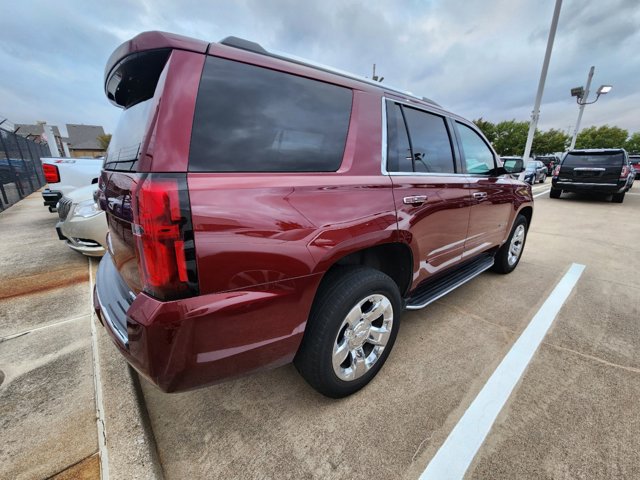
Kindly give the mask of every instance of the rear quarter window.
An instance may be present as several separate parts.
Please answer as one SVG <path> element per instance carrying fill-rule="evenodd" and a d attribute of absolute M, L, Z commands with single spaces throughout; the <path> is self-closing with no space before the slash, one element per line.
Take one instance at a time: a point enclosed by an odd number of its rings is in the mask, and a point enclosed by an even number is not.
<path fill-rule="evenodd" d="M 197 172 L 322 172 L 335 171 L 340 167 L 344 151 L 352 104 L 352 93 L 350 89 L 285 73 L 215 57 L 208 57 L 203 72 L 195 110 L 190 153 L 189 170 Z"/>

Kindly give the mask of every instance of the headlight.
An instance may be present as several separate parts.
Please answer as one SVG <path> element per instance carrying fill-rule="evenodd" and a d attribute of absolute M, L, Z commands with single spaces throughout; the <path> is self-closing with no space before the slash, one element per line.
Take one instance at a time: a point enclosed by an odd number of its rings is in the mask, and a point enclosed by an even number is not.
<path fill-rule="evenodd" d="M 76 205 L 72 215 L 79 216 L 85 218 L 89 218 L 96 215 L 100 213 L 101 211 L 98 204 L 92 199 L 86 200 Z"/>

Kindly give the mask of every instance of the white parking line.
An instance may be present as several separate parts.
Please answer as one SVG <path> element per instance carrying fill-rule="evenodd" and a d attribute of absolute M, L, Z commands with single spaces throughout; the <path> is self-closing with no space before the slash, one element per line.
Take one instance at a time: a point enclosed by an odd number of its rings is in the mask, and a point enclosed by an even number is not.
<path fill-rule="evenodd" d="M 92 261 L 89 256 L 89 268 L 90 304 L 89 304 L 91 315 L 90 319 L 91 329 L 92 350 L 93 362 L 94 384 L 96 411 L 96 419 L 98 436 L 99 456 L 101 476 L 101 480 L 109 480 L 108 457 L 108 450 L 106 444 L 106 434 L 104 414 L 104 407 L 102 393 L 102 385 L 98 349 L 97 332 L 94 319 L 93 310 L 93 289 L 94 285 L 92 269 Z"/>
<path fill-rule="evenodd" d="M 533 194 L 533 198 L 536 198 L 549 192 L 551 190 L 549 189 L 546 190 L 541 192 L 534 195 Z"/>
<path fill-rule="evenodd" d="M 455 480 L 462 479 L 497 417 L 529 363 L 563 305 L 579 279 L 586 266 L 574 263 L 560 281 L 498 366 L 430 462 L 420 477 L 420 480 Z"/>

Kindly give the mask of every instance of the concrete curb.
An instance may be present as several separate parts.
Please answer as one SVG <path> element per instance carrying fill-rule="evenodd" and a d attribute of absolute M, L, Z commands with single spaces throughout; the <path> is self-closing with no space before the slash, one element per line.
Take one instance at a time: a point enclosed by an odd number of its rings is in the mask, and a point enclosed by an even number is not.
<path fill-rule="evenodd" d="M 96 325 L 98 358 L 102 394 L 105 442 L 108 453 L 107 465 L 102 467 L 109 479 L 155 479 L 160 480 L 164 478 L 157 453 L 155 439 L 148 417 L 137 374 L 127 363 L 113 344 L 102 326 L 93 315 L 92 320 Z"/>

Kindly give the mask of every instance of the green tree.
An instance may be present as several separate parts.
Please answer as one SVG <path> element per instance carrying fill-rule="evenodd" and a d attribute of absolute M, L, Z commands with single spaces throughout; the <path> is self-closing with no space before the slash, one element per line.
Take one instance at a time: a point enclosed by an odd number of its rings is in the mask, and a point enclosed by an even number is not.
<path fill-rule="evenodd" d="M 564 151 L 568 146 L 570 142 L 570 136 L 561 130 L 552 129 L 542 132 L 537 131 L 534 137 L 532 148 L 532 151 L 537 155 L 544 155 Z"/>
<path fill-rule="evenodd" d="M 640 132 L 634 132 L 629 138 L 626 142 L 625 145 L 625 149 L 630 153 L 636 153 L 640 154 Z"/>
<path fill-rule="evenodd" d="M 498 153 L 503 156 L 512 155 L 522 155 L 524 151 L 529 127 L 529 122 L 525 121 L 517 121 L 514 119 L 500 122 L 495 125 L 495 138 L 493 142 L 494 147 Z"/>
<path fill-rule="evenodd" d="M 580 149 L 591 148 L 620 148 L 625 146 L 627 142 L 628 131 L 618 127 L 605 125 L 604 126 L 598 127 L 593 126 L 584 129 L 578 134 L 576 142 L 576 148 Z"/>
<path fill-rule="evenodd" d="M 472 121 L 482 132 L 485 136 L 492 144 L 495 140 L 495 126 L 492 122 L 484 120 L 481 116 L 480 118 Z"/>
<path fill-rule="evenodd" d="M 106 134 L 102 135 L 98 135 L 97 140 L 103 150 L 107 150 L 111 140 L 112 136 L 111 134 Z"/>

